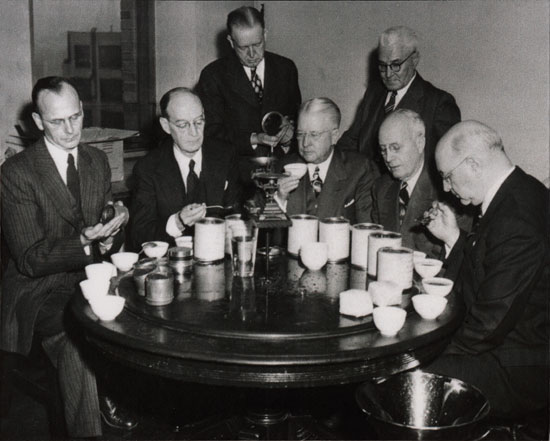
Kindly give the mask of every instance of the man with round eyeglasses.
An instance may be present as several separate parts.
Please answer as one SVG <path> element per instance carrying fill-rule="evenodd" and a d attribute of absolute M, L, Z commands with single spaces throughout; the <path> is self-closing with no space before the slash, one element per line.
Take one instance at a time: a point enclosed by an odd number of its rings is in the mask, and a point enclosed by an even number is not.
<path fill-rule="evenodd" d="M 334 144 L 338 138 L 341 115 L 338 106 L 329 98 L 314 98 L 303 103 L 300 107 L 296 134 L 299 153 L 286 158 L 281 165 L 294 162 L 306 162 L 308 170 L 302 178 L 291 176 L 280 179 L 276 199 L 289 215 L 300 214 L 316 215 L 320 218 L 342 216 L 350 220 L 352 224 L 359 222 L 369 222 L 372 204 L 371 191 L 374 180 L 378 175 L 374 166 L 365 156 L 355 152 L 345 152 L 334 149 Z"/>
<path fill-rule="evenodd" d="M 217 140 L 204 138 L 205 118 L 203 106 L 198 96 L 188 88 L 178 87 L 167 91 L 160 100 L 160 125 L 167 135 L 160 145 L 137 163 L 134 169 L 135 182 L 132 209 L 131 235 L 134 248 L 139 251 L 143 242 L 155 240 L 163 240 L 173 244 L 176 237 L 192 234 L 194 224 L 207 215 L 216 215 L 221 216 L 237 210 L 238 196 L 236 155 L 232 146 Z"/>
<path fill-rule="evenodd" d="M 446 260 L 447 274 L 457 274 L 455 284 L 456 295 L 465 305 L 465 317 L 442 356 L 425 369 L 460 379 L 478 387 L 489 399 L 492 411 L 496 416 L 515 417 L 548 406 L 549 354 L 549 322 L 550 222 L 550 201 L 548 189 L 539 181 L 511 163 L 505 152 L 501 138 L 493 129 L 477 121 L 465 121 L 452 127 L 438 144 L 435 154 L 436 163 L 443 180 L 444 190 L 452 193 L 465 205 L 480 206 L 480 219 L 470 235 L 460 230 L 453 212 L 444 204 L 436 203 L 429 213 L 431 221 L 428 225 L 430 232 L 444 242 L 449 253 Z"/>
<path fill-rule="evenodd" d="M 434 172 L 433 155 L 436 143 L 450 127 L 460 121 L 460 111 L 452 95 L 436 87 L 421 77 L 417 70 L 420 59 L 417 36 L 412 30 L 404 26 L 387 28 L 380 36 L 377 52 L 377 66 L 381 81 L 374 80 L 370 83 L 360 104 L 353 123 L 340 139 L 337 144 L 340 149 L 360 151 L 375 160 L 381 172 L 387 172 L 378 148 L 378 130 L 386 115 L 398 108 L 412 110 L 419 114 L 426 126 L 426 147 L 424 152 L 427 162 Z"/>

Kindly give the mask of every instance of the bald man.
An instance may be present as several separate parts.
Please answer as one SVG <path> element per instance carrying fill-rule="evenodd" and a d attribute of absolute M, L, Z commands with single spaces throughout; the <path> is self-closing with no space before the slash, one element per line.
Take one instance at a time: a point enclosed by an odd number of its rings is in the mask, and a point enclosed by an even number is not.
<path fill-rule="evenodd" d="M 447 262 L 450 270 L 459 270 L 455 285 L 457 294 L 467 307 L 464 321 L 441 357 L 428 367 L 430 371 L 458 378 L 478 387 L 489 399 L 493 414 L 500 416 L 515 416 L 543 407 L 548 408 L 549 300 L 549 192 L 541 183 L 510 162 L 504 150 L 501 139 L 494 130 L 477 121 L 467 121 L 456 125 L 440 140 L 436 150 L 435 159 L 442 178 L 445 191 L 451 192 L 465 205 L 471 204 L 480 207 L 481 217 L 472 234 L 467 235 L 458 228 L 454 214 L 444 204 L 436 204 L 431 213 L 430 231 L 443 241 L 450 252 Z"/>
<path fill-rule="evenodd" d="M 387 172 L 378 149 L 378 130 L 386 115 L 394 109 L 409 109 L 418 113 L 425 124 L 425 157 L 433 166 L 433 154 L 437 142 L 448 129 L 461 120 L 460 111 L 452 95 L 434 86 L 423 79 L 417 71 L 420 55 L 417 35 L 410 29 L 403 26 L 388 28 L 380 35 L 377 52 L 380 79 L 377 78 L 371 81 L 360 104 L 352 125 L 342 136 L 337 145 L 341 149 L 358 151 L 377 162 L 381 172 Z"/>
<path fill-rule="evenodd" d="M 237 171 L 236 158 L 233 148 L 218 141 L 205 139 L 204 134 L 205 117 L 201 100 L 190 89 L 179 87 L 169 91 L 161 98 L 160 105 L 161 114 L 160 124 L 168 136 L 160 145 L 137 163 L 134 169 L 135 184 L 132 211 L 131 235 L 134 248 L 139 250 L 143 242 L 154 240 L 167 241 L 173 245 L 176 237 L 192 234 L 194 223 L 206 216 L 221 216 L 237 209 L 238 200 Z M 213 205 L 218 205 L 225 208 L 206 208 Z"/>

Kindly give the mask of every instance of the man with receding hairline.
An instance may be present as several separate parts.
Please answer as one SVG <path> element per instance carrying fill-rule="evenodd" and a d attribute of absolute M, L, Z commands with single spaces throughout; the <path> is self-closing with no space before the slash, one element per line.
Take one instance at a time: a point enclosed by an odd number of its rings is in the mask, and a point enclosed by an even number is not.
<path fill-rule="evenodd" d="M 81 102 L 76 89 L 69 80 L 59 77 L 46 77 L 38 80 L 32 91 L 34 110 L 32 117 L 44 136 L 34 144 L 6 161 L 1 168 L 2 190 L 2 228 L 11 256 L 2 284 L 0 346 L 2 350 L 28 355 L 34 340 L 38 339 L 52 363 L 57 369 L 67 432 L 70 437 L 93 437 L 102 435 L 101 414 L 106 423 L 120 429 L 132 429 L 137 423 L 118 411 L 112 400 L 103 395 L 99 402 L 95 376 L 85 356 L 86 347 L 79 329 L 68 309 L 68 304 L 79 289 L 78 283 L 85 279 L 84 269 L 86 265 L 106 258 L 121 246 L 123 238 L 121 230 L 129 218 L 124 212 L 105 224 L 99 222 L 103 207 L 111 201 L 111 173 L 106 155 L 98 149 L 80 144 L 84 116 Z"/>
<path fill-rule="evenodd" d="M 337 145 L 341 149 L 358 151 L 375 160 L 382 172 L 386 171 L 378 149 L 378 130 L 386 115 L 396 109 L 409 109 L 418 113 L 425 124 L 425 156 L 427 163 L 435 169 L 433 162 L 433 153 L 438 140 L 451 126 L 460 121 L 460 111 L 452 95 L 434 86 L 423 79 L 417 71 L 420 55 L 417 36 L 412 30 L 404 26 L 396 26 L 386 30 L 380 35 L 377 52 L 380 80 L 369 81 L 369 85 L 361 102 L 352 125 L 342 136 Z"/>
<path fill-rule="evenodd" d="M 205 116 L 201 101 L 197 95 L 186 87 L 177 87 L 164 94 L 160 101 L 161 115 L 159 121 L 167 137 L 161 141 L 159 148 L 153 150 L 136 164 L 134 171 L 135 183 L 133 200 L 131 232 L 133 245 L 137 251 L 145 241 L 160 240 L 174 243 L 176 237 L 192 234 L 194 224 L 208 214 L 221 216 L 238 210 L 239 190 L 237 185 L 236 158 L 234 150 L 231 146 L 214 139 L 204 138 Z"/>
<path fill-rule="evenodd" d="M 426 253 L 428 257 L 440 258 L 443 245 L 442 241 L 433 236 L 418 220 L 435 200 L 444 200 L 444 194 L 439 179 L 433 177 L 428 171 L 424 157 L 425 139 L 425 125 L 417 113 L 408 109 L 397 109 L 388 115 L 380 127 L 379 134 L 380 151 L 389 173 L 381 175 L 375 182 L 373 188 L 373 199 L 372 222 L 383 225 L 384 229 L 401 233 L 403 238 L 403 245 Z M 469 231 L 471 222 L 471 218 L 461 217 L 461 225 Z"/>
<path fill-rule="evenodd" d="M 316 215 L 320 218 L 342 216 L 350 220 L 351 224 L 369 221 L 372 203 L 371 196 L 371 188 L 377 173 L 370 161 L 358 152 L 345 152 L 333 149 L 338 136 L 341 117 L 339 107 L 329 98 L 314 98 L 303 103 L 300 108 L 296 135 L 298 142 L 299 155 L 293 155 L 281 163 L 304 162 L 308 165 L 308 171 L 301 179 L 291 176 L 280 179 L 276 199 L 289 215 L 300 214 Z"/>
<path fill-rule="evenodd" d="M 278 143 L 284 147 L 279 154 L 283 155 L 290 150 L 294 130 L 292 125 L 274 137 L 263 132 L 261 125 L 262 118 L 267 112 L 277 111 L 290 120 L 295 120 L 301 100 L 297 69 L 293 61 L 280 55 L 265 51 L 266 32 L 263 14 L 253 7 L 243 6 L 231 12 L 227 19 L 228 40 L 234 52 L 230 56 L 216 60 L 208 65 L 202 70 L 197 87 L 197 91 L 204 105 L 206 120 L 205 134 L 209 137 L 214 137 L 233 145 L 240 156 L 264 156 L 269 153 L 270 148 Z"/>
<path fill-rule="evenodd" d="M 431 221 L 428 227 L 435 236 L 443 240 L 449 253 L 447 260 L 448 271 L 458 273 L 455 284 L 456 295 L 464 302 L 466 314 L 462 323 L 442 356 L 426 368 L 430 371 L 455 377 L 476 386 L 488 397 L 493 414 L 500 416 L 517 416 L 544 407 L 548 410 L 549 336 L 550 322 L 548 317 L 549 299 L 549 193 L 542 183 L 512 164 L 505 152 L 500 136 L 492 129 L 478 121 L 466 121 L 453 126 L 438 144 L 435 157 L 445 190 L 454 194 L 462 204 L 480 207 L 480 219 L 469 236 L 458 228 L 453 212 L 445 204 L 435 204 L 435 209 L 430 212 Z"/>

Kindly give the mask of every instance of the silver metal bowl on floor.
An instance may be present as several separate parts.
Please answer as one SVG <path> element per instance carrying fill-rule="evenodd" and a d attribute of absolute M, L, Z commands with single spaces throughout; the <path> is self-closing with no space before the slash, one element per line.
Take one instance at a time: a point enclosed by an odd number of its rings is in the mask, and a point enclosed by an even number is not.
<path fill-rule="evenodd" d="M 475 439 L 481 436 L 479 424 L 489 413 L 490 407 L 486 398 L 477 388 L 457 379 L 419 371 L 415 371 L 396 375 L 381 383 L 363 383 L 356 392 L 356 400 L 363 412 L 368 415 L 368 421 L 381 439 L 420 440 L 430 439 L 459 440 Z"/>

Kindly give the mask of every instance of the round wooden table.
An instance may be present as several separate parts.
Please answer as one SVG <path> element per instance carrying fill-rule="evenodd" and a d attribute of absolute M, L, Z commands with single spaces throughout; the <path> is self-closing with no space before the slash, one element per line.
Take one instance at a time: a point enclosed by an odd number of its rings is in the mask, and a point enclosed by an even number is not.
<path fill-rule="evenodd" d="M 268 277 L 261 273 L 265 266 L 259 257 L 256 278 L 233 278 L 229 261 L 216 265 L 194 266 L 193 272 L 176 283 L 174 300 L 167 306 L 150 306 L 137 294 L 131 272 L 117 277 L 118 293 L 126 298 L 125 310 L 113 321 L 103 323 L 95 316 L 87 302 L 81 295 L 75 297 L 71 308 L 84 328 L 89 341 L 108 357 L 141 370 L 178 380 L 208 384 L 263 389 L 281 389 L 335 385 L 380 379 L 417 366 L 435 357 L 445 346 L 450 335 L 459 324 L 463 312 L 451 292 L 447 308 L 437 320 L 429 321 L 421 319 L 411 306 L 410 298 L 417 290 L 403 296 L 402 307 L 407 308 L 407 318 L 404 326 L 395 337 L 383 337 L 372 323 L 372 315 L 357 319 L 339 314 L 339 293 L 349 288 L 365 288 L 367 281 L 366 272 L 352 268 L 347 264 L 328 264 L 322 271 L 312 272 L 307 270 L 295 259 L 282 257 L 272 263 Z"/>

